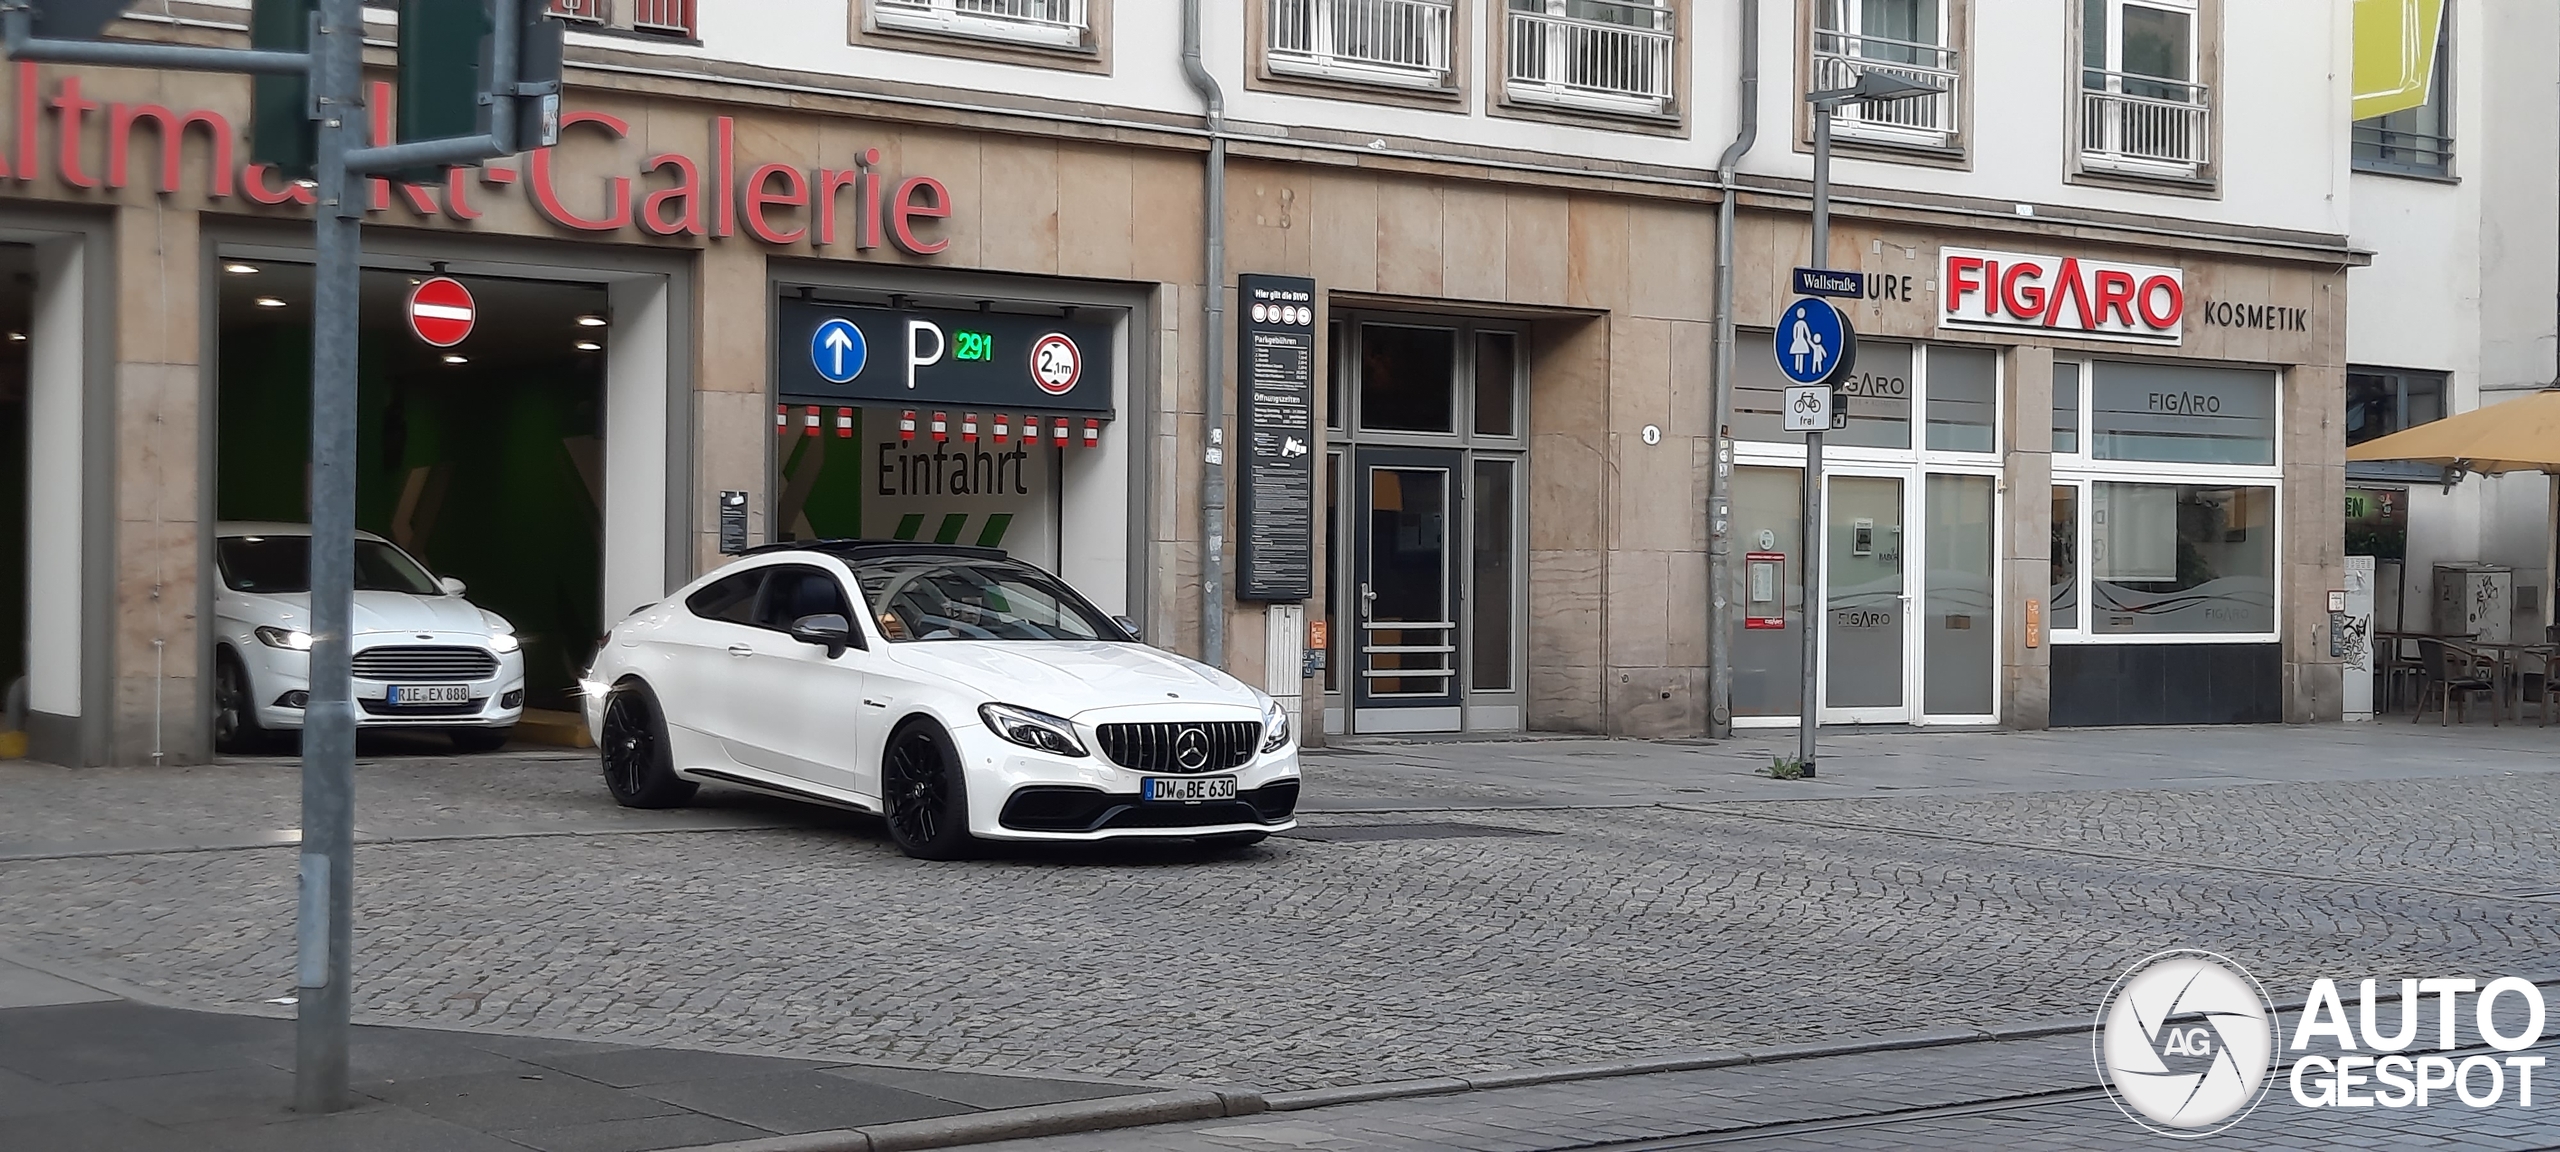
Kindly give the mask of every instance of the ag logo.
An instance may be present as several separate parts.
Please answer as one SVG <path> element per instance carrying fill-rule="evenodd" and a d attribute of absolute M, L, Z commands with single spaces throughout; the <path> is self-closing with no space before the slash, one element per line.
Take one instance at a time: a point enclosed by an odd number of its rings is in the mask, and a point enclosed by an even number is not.
<path fill-rule="evenodd" d="M 1208 741 L 1205 732 L 1198 728 L 1184 728 L 1177 735 L 1174 747 L 1176 762 L 1182 770 L 1196 772 L 1207 767 L 1209 757 Z"/>
<path fill-rule="evenodd" d="M 2121 977 L 2110 991 L 2093 1036 L 2093 1048 L 2100 1073 L 2113 1099 L 2129 1118 L 2160 1134 L 2183 1138 L 2203 1136 L 2237 1123 L 2265 1095 L 2275 1045 L 2270 1010 L 2262 987 L 2247 972 L 2223 956 L 2198 950 L 2177 950 L 2150 957 Z"/>

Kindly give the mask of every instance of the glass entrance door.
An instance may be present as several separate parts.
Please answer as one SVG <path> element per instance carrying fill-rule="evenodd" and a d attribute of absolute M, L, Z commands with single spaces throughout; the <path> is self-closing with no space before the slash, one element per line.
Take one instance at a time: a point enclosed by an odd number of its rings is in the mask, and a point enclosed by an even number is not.
<path fill-rule="evenodd" d="M 1910 720 L 1907 659 L 1911 598 L 1905 563 L 1905 479 L 1893 476 L 1834 475 L 1827 477 L 1824 553 L 1825 576 L 1823 722 L 1892 723 Z"/>
<path fill-rule="evenodd" d="M 1448 731 L 1462 727 L 1456 529 L 1463 453 L 1452 450 L 1362 448 L 1355 454 L 1358 519 L 1355 525 L 1351 606 L 1354 623 L 1351 690 L 1354 732 Z"/>

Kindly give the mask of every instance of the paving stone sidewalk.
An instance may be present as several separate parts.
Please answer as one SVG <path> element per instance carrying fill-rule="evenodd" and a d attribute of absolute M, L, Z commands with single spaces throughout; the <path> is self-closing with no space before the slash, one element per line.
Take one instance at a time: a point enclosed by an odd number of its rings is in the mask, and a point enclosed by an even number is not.
<path fill-rule="evenodd" d="M 916 1070 L 678 1049 L 395 1027 L 355 1027 L 350 1052 L 356 1107 L 330 1116 L 292 1113 L 294 1022 L 287 1018 L 194 1011 L 134 1003 L 54 975 L 0 961 L 0 1149 L 28 1152 L 409 1152 L 637 1152 L 967 1115 L 991 1110 L 1135 1096 L 1146 1086 Z"/>

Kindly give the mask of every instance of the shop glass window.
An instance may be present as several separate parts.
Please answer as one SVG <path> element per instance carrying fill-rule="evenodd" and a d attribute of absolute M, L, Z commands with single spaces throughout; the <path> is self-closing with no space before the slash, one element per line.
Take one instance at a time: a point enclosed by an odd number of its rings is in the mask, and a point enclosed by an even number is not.
<path fill-rule="evenodd" d="M 1911 449 L 1912 384 L 1914 354 L 1912 345 L 1860 340 L 1851 374 L 1838 390 L 1846 396 L 1847 427 L 1828 432 L 1825 443 L 1829 446 Z M 1776 374 L 1773 357 L 1758 357 L 1770 361 L 1770 372 Z M 1742 359 L 1742 349 L 1737 349 L 1737 359 Z"/>
<path fill-rule="evenodd" d="M 1783 431 L 1784 389 L 1791 386 L 1767 350 L 1772 347 L 1774 332 L 1766 329 L 1736 329 L 1731 403 L 1732 433 L 1737 440 L 1785 443 L 1799 442 L 1802 434 Z"/>
<path fill-rule="evenodd" d="M 1994 424 L 1997 392 L 1996 355 L 1990 349 L 1934 346 L 1927 349 L 1926 447 L 1931 450 L 1988 453 L 1995 448 Z"/>
<path fill-rule="evenodd" d="M 1327 328 L 1328 350 L 1326 385 L 1326 427 L 1339 430 L 1345 426 L 1343 382 L 1344 359 L 1348 354 L 1345 326 L 1341 321 L 1330 321 Z"/>
<path fill-rule="evenodd" d="M 2360 171 L 2431 176 L 2450 176 L 2453 151 L 2453 124 L 2449 105 L 2453 6 L 2444 7 L 2435 57 L 2431 66 L 2426 100 L 2418 106 L 2356 121 L 2351 128 L 2351 156 L 2353 167 Z"/>
<path fill-rule="evenodd" d="M 2444 418 L 2447 377 L 2446 373 L 2350 368 L 2347 379 L 2346 443 L 2350 446 Z"/>
<path fill-rule="evenodd" d="M 1341 534 L 1340 497 L 1346 478 L 1343 467 L 1344 452 L 1332 451 L 1327 456 L 1324 480 L 1326 561 L 1324 566 L 1325 594 L 1325 629 L 1328 649 L 1322 673 L 1323 689 L 1329 693 L 1339 692 L 1337 652 L 1352 652 L 1353 647 L 1340 630 L 1340 607 L 1342 599 L 1339 574 L 1350 549 Z"/>
<path fill-rule="evenodd" d="M 2276 382 L 2271 372 L 2099 360 L 2093 364 L 2089 426 L 2091 454 L 2102 460 L 2231 465 L 2274 465 Z"/>
<path fill-rule="evenodd" d="M 1737 466 L 1732 471 L 1732 528 L 1744 551 L 1743 563 L 1728 566 L 1727 602 L 1736 606 L 1730 629 L 1732 713 L 1737 716 L 1795 716 L 1800 714 L 1804 612 L 1804 543 L 1800 468 Z"/>
<path fill-rule="evenodd" d="M 1518 435 L 1516 405 L 1518 362 L 1516 337 L 1513 333 L 1488 331 L 1476 335 L 1474 432 L 1482 436 L 1514 437 Z"/>
<path fill-rule="evenodd" d="M 1516 544 L 1515 540 L 1516 460 L 1504 458 L 1475 459 L 1471 548 L 1470 605 L 1471 688 L 1479 692 L 1514 690 L 1513 643 Z"/>
<path fill-rule="evenodd" d="M 2052 490 L 2052 511 L 2050 537 L 2047 618 L 2051 631 L 2075 631 L 2079 628 L 2078 575 L 2079 487 L 2058 484 Z"/>
<path fill-rule="evenodd" d="M 1984 475 L 1930 474 L 1925 481 L 1926 512 L 1922 658 L 1925 670 L 1922 711 L 1930 715 L 1989 715 L 1996 711 L 1994 674 L 1998 619 L 1994 612 L 1995 477 Z"/>
<path fill-rule="evenodd" d="M 2275 488 L 2100 482 L 2090 485 L 2090 631 L 2103 634 L 2272 634 L 2275 628 Z"/>
<path fill-rule="evenodd" d="M 1456 431 L 1454 382 L 1457 332 L 1449 329 L 1367 324 L 1361 330 L 1359 395 L 1361 427 L 1368 430 L 1447 433 Z"/>
<path fill-rule="evenodd" d="M 2080 450 L 2082 364 L 2070 361 L 2058 361 L 2053 365 L 2052 440 L 2052 453 L 2064 455 L 2077 454 Z"/>

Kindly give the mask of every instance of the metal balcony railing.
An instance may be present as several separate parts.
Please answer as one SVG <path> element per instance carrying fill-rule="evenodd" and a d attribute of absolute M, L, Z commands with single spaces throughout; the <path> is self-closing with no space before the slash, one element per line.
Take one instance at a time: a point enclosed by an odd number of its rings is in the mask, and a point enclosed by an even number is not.
<path fill-rule="evenodd" d="M 1087 0 L 874 0 L 874 19 L 882 28 L 928 32 L 1045 46 L 1073 48 L 1083 46 L 1089 27 Z"/>
<path fill-rule="evenodd" d="M 1508 44 L 1507 94 L 1515 100 L 1608 111 L 1664 112 L 1672 99 L 1673 11 L 1648 0 L 1575 0 L 1567 13 L 1510 10 L 1507 26 Z"/>
<path fill-rule="evenodd" d="M 1452 39 L 1452 0 L 1266 0 L 1267 64 L 1272 72 L 1425 87 L 1446 87 L 1451 73 Z"/>
<path fill-rule="evenodd" d="M 600 24 L 606 22 L 605 0 L 549 0 L 549 13 L 570 22 Z"/>
<path fill-rule="evenodd" d="M 2206 86 L 2184 81 L 2084 68 L 2080 145 L 2084 167 L 2142 175 L 2195 178 L 2211 164 L 2210 106 Z"/>
<path fill-rule="evenodd" d="M 629 0 L 634 29 L 638 31 L 679 36 L 690 38 L 695 34 L 694 13 L 694 0 Z"/>
<path fill-rule="evenodd" d="M 2353 124 L 2351 135 L 2353 166 L 2359 169 L 2443 176 L 2449 174 L 2453 155 L 2453 140 L 2449 136 L 2387 128 L 2371 119 Z"/>
<path fill-rule="evenodd" d="M 1953 145 L 1960 130 L 1960 62 L 1957 50 L 1922 43 L 1816 29 L 1811 90 L 1833 90 L 1854 86 L 1861 72 L 1875 72 L 1938 88 L 1935 95 L 1842 106 L 1835 115 L 1834 130 L 1843 136 L 1886 143 L 1945 148 Z"/>

